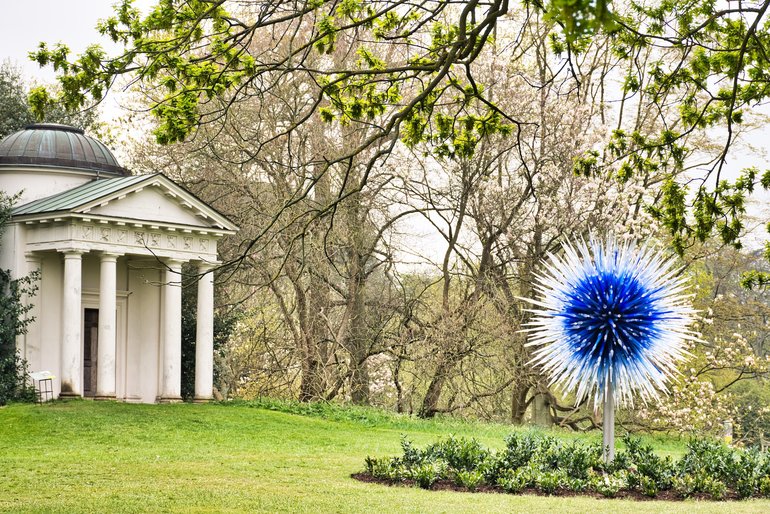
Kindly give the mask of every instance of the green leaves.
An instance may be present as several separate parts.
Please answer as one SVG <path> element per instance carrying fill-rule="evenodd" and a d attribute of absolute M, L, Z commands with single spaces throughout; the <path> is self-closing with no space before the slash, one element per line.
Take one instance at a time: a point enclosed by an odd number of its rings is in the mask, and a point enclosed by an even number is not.
<path fill-rule="evenodd" d="M 648 210 L 653 217 L 660 221 L 673 237 L 672 243 L 675 250 L 682 255 L 691 237 L 703 242 L 716 233 L 724 244 L 729 244 L 737 248 L 741 247 L 740 239 L 744 227 L 742 219 L 745 213 L 747 195 L 753 191 L 756 183 L 756 168 L 747 168 L 735 182 L 722 181 L 713 188 L 700 186 L 691 201 L 688 197 L 688 188 L 671 178 L 662 185 L 660 199 L 656 205 L 648 206 Z M 692 208 L 692 217 L 688 216 L 690 204 Z"/>
<path fill-rule="evenodd" d="M 200 97 L 211 98 L 223 95 L 251 75 L 255 68 L 255 61 L 233 42 L 234 27 L 229 23 L 230 15 L 219 2 L 196 0 L 181 2 L 170 0 L 160 0 L 147 17 L 143 19 L 130 0 L 125 0 L 116 7 L 116 15 L 100 23 L 97 29 L 115 42 L 120 42 L 130 48 L 121 57 L 109 59 L 99 45 L 92 45 L 76 59 L 70 60 L 70 50 L 64 45 L 57 45 L 51 49 L 44 43 L 30 57 L 41 65 L 52 65 L 59 74 L 60 91 L 53 94 L 41 88 L 34 89 L 30 95 L 30 103 L 37 117 L 41 117 L 55 104 L 60 103 L 72 110 L 83 108 L 90 100 L 100 101 L 118 74 L 136 73 L 139 80 L 156 82 L 162 86 L 166 93 L 156 100 L 152 111 L 160 123 L 155 132 L 159 142 L 166 143 L 181 141 L 197 127 Z M 204 58 L 199 51 L 203 46 L 210 52 Z"/>
<path fill-rule="evenodd" d="M 614 16 L 610 9 L 611 0 L 549 0 L 546 11 L 546 17 L 562 26 L 567 42 L 572 43 L 585 36 L 590 36 L 601 31 L 614 31 L 617 27 Z"/>
<path fill-rule="evenodd" d="M 28 98 L 30 109 L 34 117 L 39 121 L 43 119 L 50 105 L 56 101 L 49 95 L 48 89 L 43 86 L 39 86 L 31 89 Z"/>

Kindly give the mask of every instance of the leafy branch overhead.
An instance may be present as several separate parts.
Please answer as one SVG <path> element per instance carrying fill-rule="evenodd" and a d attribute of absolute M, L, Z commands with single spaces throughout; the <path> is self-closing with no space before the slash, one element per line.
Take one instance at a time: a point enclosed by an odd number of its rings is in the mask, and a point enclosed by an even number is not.
<path fill-rule="evenodd" d="M 54 95 L 42 88 L 33 90 L 29 99 L 38 116 L 56 102 L 78 109 L 101 100 L 117 82 L 141 86 L 151 100 L 151 109 L 158 122 L 154 133 L 161 144 L 182 141 L 202 125 L 222 123 L 235 104 L 268 95 L 275 85 L 301 76 L 316 85 L 302 93 L 313 99 L 306 113 L 284 131 L 321 119 L 332 126 L 363 126 L 370 135 L 333 160 L 341 161 L 398 137 L 410 147 L 425 143 L 439 157 L 466 158 L 473 156 L 481 140 L 493 135 L 520 139 L 523 125 L 531 124 L 499 106 L 506 91 L 485 80 L 480 58 L 491 49 L 507 58 L 493 66 L 527 67 L 538 48 L 524 43 L 521 33 L 535 22 L 547 30 L 548 62 L 568 88 L 586 96 L 592 85 L 580 78 L 586 50 L 591 44 L 606 43 L 612 56 L 601 73 L 591 79 L 601 84 L 602 95 L 592 101 L 601 110 L 607 135 L 605 145 L 575 158 L 575 171 L 585 175 L 614 174 L 621 181 L 640 176 L 649 188 L 659 188 L 658 201 L 648 211 L 673 233 L 675 248 L 681 252 L 693 238 L 703 240 L 715 233 L 726 243 L 739 244 L 746 197 L 757 186 L 767 187 L 766 175 L 749 169 L 736 181 L 726 182 L 722 173 L 742 126 L 770 93 L 768 1 L 757 3 L 724 3 L 702 0 L 613 3 L 607 1 L 565 0 L 510 2 L 505 0 L 469 1 L 335 0 L 240 2 L 220 0 L 160 0 L 145 16 L 127 0 L 115 7 L 115 15 L 99 24 L 99 32 L 125 48 L 119 56 L 109 56 L 96 44 L 77 57 L 64 45 L 41 45 L 30 57 L 59 71 L 60 92 Z M 711 137 L 718 128 L 719 148 L 704 150 L 703 137 Z M 691 180 L 689 189 L 680 179 L 685 172 Z M 547 85 L 534 80 L 530 87 L 538 89 Z"/>
<path fill-rule="evenodd" d="M 239 12 L 236 18 L 225 1 L 162 1 L 145 17 L 127 0 L 117 7 L 115 16 L 99 24 L 99 32 L 127 48 L 122 55 L 109 59 L 98 45 L 90 47 L 83 54 L 73 59 L 66 45 L 42 46 L 30 56 L 41 65 L 52 65 L 60 74 L 63 92 L 55 99 L 43 89 L 36 89 L 30 97 L 38 113 L 57 100 L 72 108 L 84 107 L 91 100 L 100 101 L 120 75 L 153 88 L 153 111 L 160 123 L 155 133 L 160 143 L 180 142 L 201 124 L 217 117 L 207 109 L 216 98 L 228 102 L 262 93 L 283 76 L 310 75 L 323 92 L 315 107 L 323 120 L 349 124 L 388 116 L 380 137 L 403 128 L 405 141 L 413 143 L 431 138 L 451 141 L 461 153 L 471 153 L 474 142 L 488 133 L 510 131 L 467 71 L 489 40 L 498 20 L 508 12 L 508 2 L 468 2 L 460 11 L 447 2 L 430 2 L 420 6 L 405 2 L 321 1 L 289 3 L 275 2 L 235 5 Z M 339 68 L 314 57 L 332 54 L 343 37 L 355 39 L 354 50 Z M 454 106 L 453 116 L 433 125 L 433 112 L 440 103 Z"/>

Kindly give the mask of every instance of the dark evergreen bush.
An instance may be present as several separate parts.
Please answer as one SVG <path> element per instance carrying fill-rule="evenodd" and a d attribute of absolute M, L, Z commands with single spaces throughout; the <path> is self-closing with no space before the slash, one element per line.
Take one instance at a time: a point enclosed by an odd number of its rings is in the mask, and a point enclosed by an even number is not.
<path fill-rule="evenodd" d="M 28 315 L 31 305 L 23 300 L 33 296 L 36 291 L 37 272 L 18 279 L 13 279 L 9 270 L 0 269 L 0 406 L 12 401 L 33 401 L 35 392 L 26 384 L 26 364 L 17 352 L 16 345 L 17 337 L 25 333 L 27 326 L 32 320 Z M 0 191 L 0 236 L 8 219 L 11 207 L 15 199 Z"/>
<path fill-rule="evenodd" d="M 0 405 L 4 405 L 12 401 L 21 402 L 32 402 L 36 400 L 36 394 L 34 388 L 26 381 L 27 371 L 27 364 L 15 350 L 14 352 L 7 355 L 0 356 Z"/>

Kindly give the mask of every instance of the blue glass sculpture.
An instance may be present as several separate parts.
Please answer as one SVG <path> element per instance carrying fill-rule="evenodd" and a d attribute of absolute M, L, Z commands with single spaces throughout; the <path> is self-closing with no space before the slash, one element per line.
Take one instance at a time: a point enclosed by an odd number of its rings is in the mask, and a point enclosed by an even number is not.
<path fill-rule="evenodd" d="M 686 340 L 695 340 L 696 336 L 689 328 L 694 313 L 686 293 L 686 278 L 682 276 L 674 261 L 648 246 L 638 247 L 631 242 L 617 243 L 611 237 L 603 241 L 593 238 L 587 243 L 563 244 L 563 256 L 549 254 L 543 273 L 537 276 L 535 289 L 540 299 L 525 299 L 536 306 L 525 331 L 529 332 L 529 346 L 536 346 L 531 363 L 541 366 L 553 384 L 576 394 L 576 404 L 592 396 L 596 410 L 600 402 L 604 405 L 605 446 L 612 444 L 606 459 L 611 460 L 614 454 L 614 404 L 632 405 L 637 394 L 644 401 L 656 398 L 661 391 L 666 391 L 666 382 L 676 374 L 678 362 L 688 355 L 683 346 Z"/>

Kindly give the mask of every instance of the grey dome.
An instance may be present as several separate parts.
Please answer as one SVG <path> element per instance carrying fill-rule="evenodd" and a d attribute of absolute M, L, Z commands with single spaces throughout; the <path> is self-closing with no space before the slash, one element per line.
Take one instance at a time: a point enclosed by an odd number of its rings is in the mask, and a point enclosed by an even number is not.
<path fill-rule="evenodd" d="M 102 171 L 120 175 L 129 175 L 128 171 L 119 164 L 110 150 L 101 142 L 84 134 L 83 130 L 72 126 L 56 124 L 32 124 L 0 141 L 0 166 L 11 165 L 39 165 L 72 168 L 93 171 L 97 174 Z"/>

